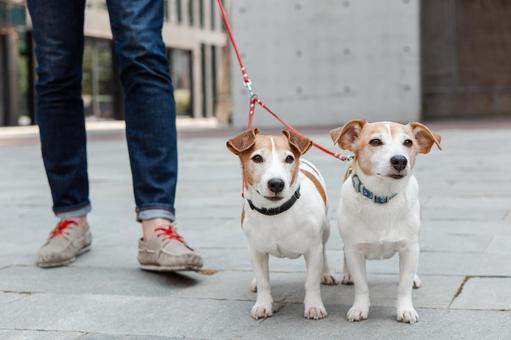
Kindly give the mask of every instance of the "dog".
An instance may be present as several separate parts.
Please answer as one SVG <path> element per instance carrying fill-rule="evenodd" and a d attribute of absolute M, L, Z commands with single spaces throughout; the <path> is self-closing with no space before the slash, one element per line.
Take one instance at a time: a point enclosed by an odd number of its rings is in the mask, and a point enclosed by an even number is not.
<path fill-rule="evenodd" d="M 240 159 L 243 176 L 245 202 L 242 211 L 241 224 L 247 240 L 255 277 L 251 285 L 251 290 L 258 293 L 256 302 L 251 311 L 251 316 L 255 319 L 271 317 L 274 311 L 269 278 L 269 254 L 277 257 L 295 259 L 303 255 L 306 263 L 305 304 L 304 316 L 308 319 L 321 319 L 328 316 L 320 294 L 320 284 L 333 285 L 337 283 L 335 279 L 330 273 L 325 252 L 325 245 L 329 237 L 330 229 L 327 213 L 327 196 L 324 179 L 314 165 L 300 157 L 312 147 L 312 141 L 287 129 L 280 136 L 262 135 L 257 128 L 247 130 L 227 141 L 227 148 Z"/>
<path fill-rule="evenodd" d="M 419 200 L 418 183 L 413 173 L 417 153 L 427 154 L 435 144 L 440 150 L 441 137 L 421 123 L 413 122 L 406 125 L 390 122 L 369 123 L 364 120 L 351 120 L 342 127 L 332 130 L 330 134 L 334 144 L 354 153 L 355 158 L 342 186 L 337 216 L 339 228 L 344 245 L 344 272 L 342 283 L 347 284 L 354 283 L 355 289 L 354 303 L 347 313 L 347 319 L 352 322 L 367 319 L 370 305 L 369 294 L 366 276 L 366 259 L 387 259 L 398 253 L 400 262 L 400 275 L 397 302 L 397 321 L 413 324 L 418 321 L 419 317 L 412 303 L 412 287 L 418 288 L 422 285 L 417 272 L 419 252 L 420 206 Z"/>

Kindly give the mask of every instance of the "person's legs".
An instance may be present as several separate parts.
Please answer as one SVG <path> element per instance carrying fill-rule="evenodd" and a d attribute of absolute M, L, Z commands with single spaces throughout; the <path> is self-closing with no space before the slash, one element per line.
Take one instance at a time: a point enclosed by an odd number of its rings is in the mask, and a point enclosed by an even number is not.
<path fill-rule="evenodd" d="M 160 218 L 171 221 L 175 219 L 174 203 L 177 177 L 177 149 L 175 105 L 173 91 L 165 48 L 161 35 L 163 20 L 163 0 L 107 0 L 114 39 L 114 47 L 118 58 L 122 83 L 124 88 L 126 129 L 137 211 L 137 219 L 141 221 Z"/>
<path fill-rule="evenodd" d="M 163 271 L 198 269 L 202 266 L 202 259 L 192 249 L 188 247 L 173 225 L 175 218 L 174 206 L 177 177 L 177 144 L 175 104 L 166 51 L 161 34 L 164 16 L 162 0 L 107 0 L 114 43 L 114 48 L 118 58 L 125 99 L 125 108 L 126 130 L 137 212 L 137 220 L 141 222 L 144 236 L 139 245 L 139 261 L 143 269 Z"/>
<path fill-rule="evenodd" d="M 39 127 L 43 161 L 50 187 L 53 201 L 53 211 L 61 220 L 39 252 L 38 265 L 42 267 L 55 267 L 73 262 L 77 255 L 89 249 L 91 237 L 85 216 L 90 210 L 86 152 L 86 142 L 83 107 L 81 96 L 82 60 L 84 39 L 83 34 L 84 11 L 85 1 L 51 0 L 28 0 L 28 7 L 31 15 L 37 62 L 36 102 L 37 120 Z"/>
<path fill-rule="evenodd" d="M 28 0 L 28 7 L 31 15 L 37 62 L 36 102 L 37 122 L 39 126 L 43 160 L 53 199 L 53 210 L 58 217 L 64 218 L 82 216 L 86 215 L 90 210 L 86 152 L 86 141 L 83 106 L 81 93 L 83 44 L 84 0 L 75 1 L 61 0 Z"/>

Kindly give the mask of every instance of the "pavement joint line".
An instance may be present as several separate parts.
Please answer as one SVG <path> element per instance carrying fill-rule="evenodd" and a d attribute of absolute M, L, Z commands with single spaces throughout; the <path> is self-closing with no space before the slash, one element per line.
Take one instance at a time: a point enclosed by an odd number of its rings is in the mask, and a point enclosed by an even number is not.
<path fill-rule="evenodd" d="M 507 210 L 506 214 L 504 216 L 503 220 L 505 221 L 509 218 L 511 217 L 511 209 L 509 210 Z"/>
<path fill-rule="evenodd" d="M 73 339 L 76 340 L 83 337 L 87 335 L 100 335 L 111 336 L 134 337 L 143 337 L 150 336 L 155 338 L 168 339 L 168 336 L 158 335 L 154 335 L 151 333 L 142 333 L 144 334 L 138 333 L 139 334 L 133 333 L 113 333 L 95 332 L 76 330 L 63 330 L 49 329 L 27 328 L 28 329 L 22 328 L 0 328 L 0 330 L 11 331 L 32 331 L 37 332 L 37 331 L 41 332 L 70 333 L 82 333 L 77 337 Z M 178 336 L 172 336 L 172 338 L 182 338 L 184 339 L 188 337 L 182 336 L 176 335 Z M 203 339 L 201 338 L 192 338 L 195 339 Z"/>
<path fill-rule="evenodd" d="M 447 309 L 451 309 L 452 304 L 453 304 L 457 297 L 460 296 L 466 283 L 473 277 L 471 276 L 465 276 L 464 280 L 462 282 L 455 293 L 448 306 Z"/>
<path fill-rule="evenodd" d="M 85 331 L 75 330 L 61 330 L 49 329 L 29 328 L 6 328 L 0 327 L 0 330 L 9 331 L 29 331 L 48 332 L 52 332 L 71 333 L 82 333 L 79 337 L 83 336 L 84 335 L 89 333 Z M 97 333 L 100 334 L 102 333 Z"/>
<path fill-rule="evenodd" d="M 455 300 L 462 294 L 464 287 L 469 280 L 476 278 L 511 278 L 511 276 L 507 275 L 467 275 L 462 282 L 453 297 L 447 308 L 447 309 L 451 309 L 451 307 Z M 483 310 L 502 311 L 511 311 L 511 307 L 510 309 L 473 309 L 469 308 L 471 309 L 458 309 L 461 310 Z M 456 310 L 458 310 L 457 307 Z"/>
<path fill-rule="evenodd" d="M 489 242 L 487 243 L 482 252 L 485 253 L 487 253 L 487 251 L 490 247 L 494 241 L 497 237 L 497 235 L 493 234 Z"/>
<path fill-rule="evenodd" d="M 0 267 L 0 271 L 14 267 L 33 267 L 32 265 L 22 264 L 11 264 L 9 265 L 5 265 L 7 266 Z"/>
<path fill-rule="evenodd" d="M 22 291 L 5 290 L 1 290 L 0 293 L 6 294 L 10 294 L 27 295 L 31 295 L 40 293 L 40 292 Z"/>
<path fill-rule="evenodd" d="M 206 276 L 213 276 L 219 273 L 226 273 L 230 272 L 237 273 L 237 272 L 244 273 L 252 273 L 253 269 L 241 269 L 231 268 L 227 269 L 211 268 L 207 268 L 202 271 L 215 271 L 214 275 L 203 274 L 199 272 L 188 272 Z M 465 277 L 465 274 L 456 274 L 434 273 L 419 273 L 420 276 L 429 277 Z M 65 268 L 82 269 L 111 269 L 111 267 L 101 266 L 84 266 L 76 264 L 72 266 L 68 266 Z M 304 271 L 270 270 L 270 273 L 281 274 L 302 274 L 306 272 Z M 0 270 L 10 268 L 22 267 L 39 269 L 36 265 L 19 264 L 17 265 L 10 265 L 0 268 Z M 399 272 L 367 272 L 367 274 L 376 275 L 399 275 Z M 470 276 L 485 278 L 483 277 L 494 278 L 511 278 L 511 276 L 502 275 L 502 276 L 495 275 L 483 276 L 472 275 Z M 127 267 L 116 267 L 115 270 L 132 270 L 134 267 Z M 332 272 L 339 275 L 344 274 L 341 270 Z M 442 251 L 437 253 L 443 253 Z M 44 270 L 48 269 L 40 269 Z"/>

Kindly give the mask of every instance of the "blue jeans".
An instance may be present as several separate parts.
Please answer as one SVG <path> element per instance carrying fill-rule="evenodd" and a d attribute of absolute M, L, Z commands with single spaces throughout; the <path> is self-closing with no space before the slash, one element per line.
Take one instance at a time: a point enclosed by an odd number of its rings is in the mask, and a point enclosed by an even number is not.
<path fill-rule="evenodd" d="M 174 221 L 174 205 L 177 175 L 177 152 L 175 103 L 166 52 L 161 33 L 164 17 L 162 0 L 107 0 L 114 47 L 118 61 L 124 93 L 126 129 L 138 221 L 154 218 L 163 218 Z M 52 194 L 54 212 L 59 217 L 64 218 L 85 215 L 90 211 L 84 108 L 81 96 L 82 68 L 84 45 L 84 0 L 27 0 L 32 20 L 37 60 L 37 80 L 36 85 L 37 121 L 39 126 L 43 160 Z"/>

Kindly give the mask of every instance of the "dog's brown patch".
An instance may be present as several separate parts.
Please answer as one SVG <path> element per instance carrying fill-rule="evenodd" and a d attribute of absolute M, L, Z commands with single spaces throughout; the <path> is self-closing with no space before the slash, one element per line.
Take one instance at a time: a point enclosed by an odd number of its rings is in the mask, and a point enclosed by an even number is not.
<path fill-rule="evenodd" d="M 327 197 L 326 192 L 324 188 L 316 176 L 315 176 L 310 172 L 306 170 L 302 169 L 299 170 L 305 175 L 305 176 L 311 180 L 319 193 L 326 207 L 327 201 Z"/>

